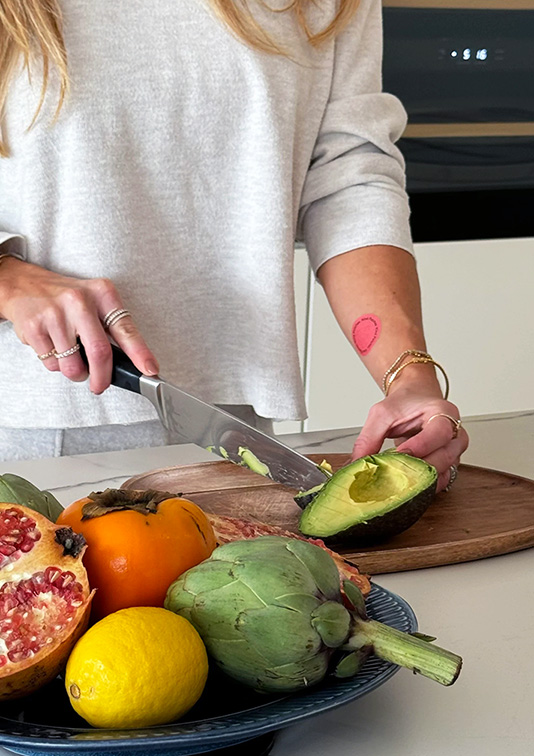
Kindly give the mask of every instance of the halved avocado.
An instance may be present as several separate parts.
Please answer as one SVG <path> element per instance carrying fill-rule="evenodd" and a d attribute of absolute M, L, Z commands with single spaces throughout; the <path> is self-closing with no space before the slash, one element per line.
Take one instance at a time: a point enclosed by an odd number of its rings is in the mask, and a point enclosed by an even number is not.
<path fill-rule="evenodd" d="M 313 496 L 301 515 L 299 527 L 302 534 L 331 541 L 349 540 L 356 544 L 370 544 L 382 541 L 407 529 L 420 518 L 435 496 L 437 481 L 437 470 L 423 460 L 401 453 L 393 453 L 389 451 L 364 457 L 353 462 L 336 472 Z"/>

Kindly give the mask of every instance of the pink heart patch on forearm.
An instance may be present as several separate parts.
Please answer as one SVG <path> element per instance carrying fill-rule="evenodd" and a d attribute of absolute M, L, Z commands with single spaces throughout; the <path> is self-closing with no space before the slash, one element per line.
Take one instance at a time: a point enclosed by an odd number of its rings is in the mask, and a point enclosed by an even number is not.
<path fill-rule="evenodd" d="M 381 331 L 381 323 L 379 318 L 372 314 L 366 314 L 359 317 L 354 323 L 352 329 L 352 336 L 353 342 L 359 354 L 364 356 L 368 354 L 378 339 Z"/>

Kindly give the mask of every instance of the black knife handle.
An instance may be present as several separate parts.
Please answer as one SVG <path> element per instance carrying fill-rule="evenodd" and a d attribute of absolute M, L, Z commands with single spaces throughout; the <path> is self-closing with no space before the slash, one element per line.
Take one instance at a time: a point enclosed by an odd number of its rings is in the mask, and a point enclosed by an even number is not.
<path fill-rule="evenodd" d="M 141 394 L 140 385 L 140 378 L 142 374 L 135 366 L 127 355 L 118 346 L 111 344 L 113 356 L 113 367 L 112 371 L 111 384 L 117 387 L 125 389 L 137 394 Z M 87 356 L 84 348 L 79 339 L 80 348 L 79 353 L 87 368 L 89 366 Z"/>

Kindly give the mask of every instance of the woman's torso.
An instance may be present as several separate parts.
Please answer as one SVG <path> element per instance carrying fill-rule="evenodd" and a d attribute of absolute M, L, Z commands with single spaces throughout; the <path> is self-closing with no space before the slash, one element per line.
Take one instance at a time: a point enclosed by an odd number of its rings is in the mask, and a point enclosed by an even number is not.
<path fill-rule="evenodd" d="M 63 12 L 72 91 L 55 124 L 50 124 L 57 101 L 50 91 L 37 124 L 27 133 L 39 96 L 38 76 L 32 88 L 23 73 L 12 87 L 6 111 L 6 131 L 12 156 L 0 162 L 0 228 L 25 236 L 29 261 L 71 276 L 112 278 L 161 364 L 161 375 L 211 402 L 252 404 L 260 415 L 274 417 L 302 417 L 305 411 L 298 363 L 293 296 L 293 247 L 301 191 L 327 100 L 332 76 L 333 43 L 317 52 L 296 37 L 294 20 L 262 10 L 262 18 L 298 60 L 256 52 L 234 38 L 203 2 L 195 0 L 163 0 L 154 5 L 142 0 L 111 4 L 106 0 L 65 0 Z M 0 349 L 7 359 L 0 375 L 0 425 L 23 427 L 66 427 L 146 420 L 155 415 L 147 401 L 113 388 L 97 399 L 84 387 L 45 371 L 29 348 L 20 345 L 9 324 L 0 324 Z M 328 14 L 335 4 L 327 2 L 314 12 Z"/>

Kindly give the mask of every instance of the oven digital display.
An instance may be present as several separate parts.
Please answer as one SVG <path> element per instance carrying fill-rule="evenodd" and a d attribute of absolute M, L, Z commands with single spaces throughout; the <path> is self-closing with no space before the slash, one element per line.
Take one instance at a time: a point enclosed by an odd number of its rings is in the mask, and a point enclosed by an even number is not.
<path fill-rule="evenodd" d="M 505 60 L 505 49 L 501 46 L 491 45 L 486 42 L 474 40 L 453 40 L 448 39 L 442 40 L 438 48 L 438 60 L 443 61 L 448 61 L 450 64 L 461 65 L 471 64 L 477 66 L 489 65 L 501 62 Z"/>
<path fill-rule="evenodd" d="M 452 49 L 449 54 L 452 59 L 461 62 L 466 62 L 473 60 L 482 62 L 487 61 L 489 54 L 488 48 L 480 48 L 475 50 L 474 48 L 467 47 L 462 49 Z M 444 53 L 440 51 L 440 58 Z"/>

